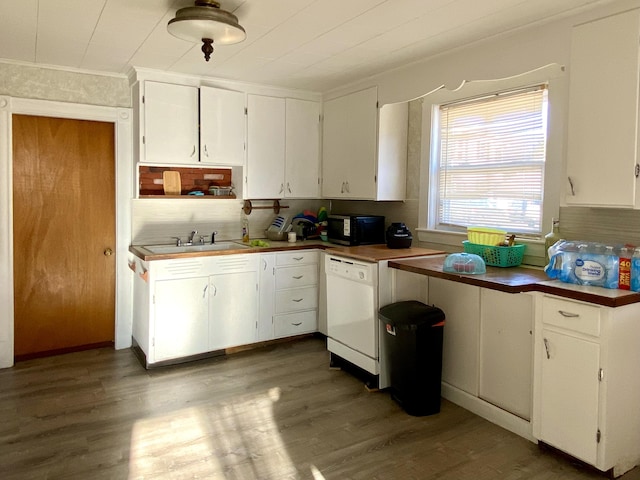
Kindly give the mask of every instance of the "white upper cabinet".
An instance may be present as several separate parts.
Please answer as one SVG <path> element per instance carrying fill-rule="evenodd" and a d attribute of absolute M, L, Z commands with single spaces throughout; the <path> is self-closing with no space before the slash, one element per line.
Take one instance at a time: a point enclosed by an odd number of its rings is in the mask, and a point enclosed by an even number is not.
<path fill-rule="evenodd" d="M 202 86 L 200 90 L 200 162 L 221 165 L 244 166 L 245 148 L 245 94 L 241 92 Z"/>
<path fill-rule="evenodd" d="M 247 154 L 247 190 L 245 194 L 246 198 L 262 199 L 279 198 L 284 197 L 285 117 L 285 98 L 280 98 L 249 94 L 247 101 L 248 105 L 247 122 L 248 149 Z"/>
<path fill-rule="evenodd" d="M 144 109 L 143 144 L 144 157 L 139 160 L 150 163 L 193 163 L 199 161 L 198 102 L 198 91 L 196 87 L 146 81 L 144 87 L 143 105 Z"/>
<path fill-rule="evenodd" d="M 320 126 L 321 105 L 317 102 L 286 98 L 286 105 L 285 170 L 285 197 L 302 198 L 319 198 L 320 156 Z"/>
<path fill-rule="evenodd" d="M 637 176 L 638 154 L 638 110 L 639 62 L 640 10 L 633 10 L 574 27 L 572 34 L 567 161 L 567 185 L 565 199 L 567 205 L 601 206 L 638 208 Z"/>
<path fill-rule="evenodd" d="M 379 200 L 403 200 L 406 192 L 407 132 L 408 126 L 408 103 L 385 105 L 382 109 L 378 108 L 377 87 L 373 87 L 327 101 L 324 105 L 323 140 L 322 197 Z"/>
<path fill-rule="evenodd" d="M 144 120 L 141 127 L 143 136 L 140 161 L 151 163 L 219 165 L 224 166 L 244 166 L 245 132 L 245 93 L 209 87 L 200 87 L 145 81 L 142 107 L 144 111 Z"/>
<path fill-rule="evenodd" d="M 260 199 L 299 198 L 319 198 L 319 190 L 320 106 L 318 102 L 273 97 L 249 94 L 248 98 L 247 129 L 247 189 L 246 198 Z"/>

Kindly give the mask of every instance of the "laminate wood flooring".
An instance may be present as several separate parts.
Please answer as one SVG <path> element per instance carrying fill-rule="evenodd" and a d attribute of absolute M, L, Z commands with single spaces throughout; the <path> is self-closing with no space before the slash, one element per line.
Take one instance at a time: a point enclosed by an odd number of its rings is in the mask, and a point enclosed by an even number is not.
<path fill-rule="evenodd" d="M 549 452 L 443 399 L 441 413 L 426 417 L 411 417 L 401 410 L 386 392 L 367 392 L 360 381 L 346 372 L 329 369 L 329 356 L 323 339 L 309 338 L 216 358 L 148 371 L 142 368 L 131 350 L 99 349 L 22 362 L 0 372 L 0 478 L 4 480 L 47 479 L 207 479 L 235 480 L 306 479 L 316 480 L 369 479 L 512 479 L 603 479 L 604 475 Z M 636 468 L 621 480 L 640 480 Z"/>

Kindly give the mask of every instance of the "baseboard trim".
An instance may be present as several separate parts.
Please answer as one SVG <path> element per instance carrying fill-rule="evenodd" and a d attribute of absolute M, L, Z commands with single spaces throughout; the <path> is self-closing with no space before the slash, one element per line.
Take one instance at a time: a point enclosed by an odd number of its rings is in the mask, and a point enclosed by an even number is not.
<path fill-rule="evenodd" d="M 501 427 L 526 439 L 534 443 L 539 442 L 533 436 L 531 422 L 499 408 L 477 397 L 471 395 L 444 382 L 443 381 L 441 391 L 442 397 Z"/>

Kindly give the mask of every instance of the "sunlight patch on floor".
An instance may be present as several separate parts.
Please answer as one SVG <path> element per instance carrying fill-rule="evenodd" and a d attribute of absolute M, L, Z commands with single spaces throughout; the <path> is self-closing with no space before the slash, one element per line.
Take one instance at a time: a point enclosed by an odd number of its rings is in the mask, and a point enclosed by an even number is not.
<path fill-rule="evenodd" d="M 163 415 L 138 420 L 134 424 L 131 436 L 131 454 L 129 472 L 129 479 L 146 478 L 161 474 L 173 473 L 182 477 L 231 478 L 298 478 L 297 471 L 287 452 L 274 417 L 274 404 L 279 401 L 281 393 L 279 388 L 273 388 L 263 394 L 232 399 L 228 402 L 188 407 Z M 325 478 L 314 473 L 314 480 Z"/>

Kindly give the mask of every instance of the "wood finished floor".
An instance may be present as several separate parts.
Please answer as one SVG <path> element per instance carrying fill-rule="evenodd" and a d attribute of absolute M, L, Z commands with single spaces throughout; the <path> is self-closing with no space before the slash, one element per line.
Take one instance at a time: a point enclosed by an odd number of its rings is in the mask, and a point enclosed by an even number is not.
<path fill-rule="evenodd" d="M 440 415 L 414 418 L 404 413 L 385 392 L 367 392 L 360 381 L 343 371 L 331 370 L 323 339 L 311 338 L 218 358 L 149 371 L 144 370 L 130 350 L 115 351 L 107 348 L 27 361 L 0 372 L 0 479 L 29 479 L 309 479 L 316 480 L 359 479 L 537 479 L 601 479 L 606 477 L 572 462 L 492 424 L 445 400 Z M 638 467 L 620 479 L 640 480 Z"/>

